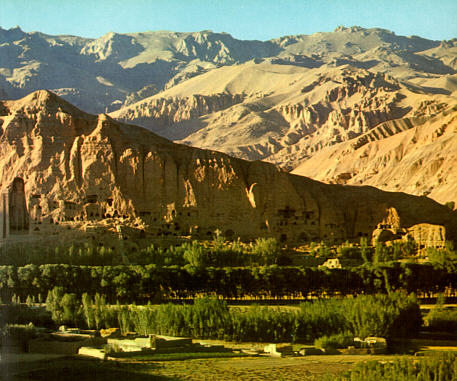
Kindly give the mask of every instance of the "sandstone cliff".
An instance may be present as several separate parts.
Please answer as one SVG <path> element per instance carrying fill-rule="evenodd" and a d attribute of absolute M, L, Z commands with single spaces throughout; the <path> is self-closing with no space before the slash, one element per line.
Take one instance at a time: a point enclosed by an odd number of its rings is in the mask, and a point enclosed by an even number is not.
<path fill-rule="evenodd" d="M 292 172 L 327 182 L 346 184 L 362 184 L 375 186 L 385 190 L 405 192 L 418 195 L 426 195 L 442 203 L 457 201 L 457 180 L 455 170 L 457 163 L 457 106 L 443 110 L 433 117 L 422 116 L 415 118 L 401 119 L 379 125 L 374 129 L 356 139 L 323 150 L 305 162 Z M 392 130 L 397 130 L 398 134 L 391 134 Z"/>
<path fill-rule="evenodd" d="M 175 144 L 142 128 L 117 122 L 105 115 L 94 116 L 84 113 L 49 91 L 37 91 L 19 101 L 0 101 L 0 189 L 10 189 L 13 183 L 23 183 L 31 232 L 35 234 L 81 229 L 92 232 L 99 228 L 108 230 L 130 226 L 152 236 L 163 235 L 176 236 L 194 234 L 206 237 L 219 228 L 227 237 L 251 238 L 261 236 L 274 236 L 287 241 L 302 241 L 319 240 L 338 241 L 371 235 L 381 225 L 399 235 L 406 234 L 406 229 L 422 223 L 445 226 L 448 239 L 457 237 L 456 215 L 447 208 L 425 197 L 415 197 L 400 193 L 390 193 L 367 187 L 347 187 L 323 184 L 303 177 L 291 175 L 268 163 L 243 161 L 218 152 L 203 150 Z"/>
<path fill-rule="evenodd" d="M 197 147 L 218 150 L 244 159 L 269 161 L 291 170 L 322 149 L 363 135 L 383 123 L 409 117 L 410 123 L 398 124 L 397 128 L 383 130 L 384 135 L 389 136 L 414 125 L 417 119 L 437 114 L 445 108 L 456 103 L 456 99 L 448 94 L 437 94 L 427 87 L 397 79 L 386 74 L 346 65 L 335 67 L 327 65 L 312 69 L 268 62 L 259 63 L 251 62 L 241 65 L 216 69 L 189 80 L 160 93 L 110 114 L 113 118 L 143 126 L 169 139 Z M 220 98 L 227 100 L 220 105 Z"/>

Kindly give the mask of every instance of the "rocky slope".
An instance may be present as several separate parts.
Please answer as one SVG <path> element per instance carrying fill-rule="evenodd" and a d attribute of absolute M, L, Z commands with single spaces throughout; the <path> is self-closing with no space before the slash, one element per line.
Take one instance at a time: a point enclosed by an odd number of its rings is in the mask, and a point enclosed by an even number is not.
<path fill-rule="evenodd" d="M 165 88 L 221 65 L 229 65 L 257 58 L 276 55 L 281 49 L 272 42 L 248 41 L 237 40 L 227 34 L 214 33 L 207 31 L 192 33 L 179 33 L 163 31 L 126 34 L 109 33 L 97 39 L 90 39 L 73 36 L 51 36 L 39 32 L 27 33 L 18 28 L 6 30 L 0 28 L 0 84 L 11 98 L 19 98 L 37 89 L 50 89 L 89 112 L 101 112 L 118 108 L 125 102 Z"/>
<path fill-rule="evenodd" d="M 358 138 L 321 151 L 295 169 L 293 173 L 308 176 L 331 183 L 372 185 L 389 191 L 401 191 L 418 195 L 426 195 L 442 203 L 457 201 L 457 179 L 455 171 L 457 164 L 457 107 L 446 109 L 433 117 L 407 118 L 381 124 L 374 129 Z M 398 130 L 397 134 L 390 136 L 392 130 Z"/>
<path fill-rule="evenodd" d="M 299 167 L 296 171 L 325 181 L 375 185 L 384 189 L 405 191 L 419 195 L 427 194 L 441 202 L 455 200 L 452 187 L 445 184 L 444 177 L 429 170 L 425 164 L 417 165 L 416 173 L 403 184 L 392 163 L 383 170 L 379 167 L 377 155 L 366 155 L 375 162 L 356 160 L 359 150 L 376 145 L 402 151 L 402 136 L 420 135 L 427 120 L 439 130 L 440 126 L 451 123 L 442 111 L 452 109 L 457 103 L 457 39 L 448 41 L 431 41 L 415 36 L 404 38 L 384 29 L 339 28 L 333 32 L 308 35 L 288 36 L 265 42 L 236 40 L 229 35 L 206 31 L 195 33 L 153 32 L 122 34 L 109 33 L 96 40 L 70 36 L 51 36 L 36 32 L 25 33 L 19 29 L 0 30 L 0 98 L 18 98 L 33 90 L 47 87 L 84 110 L 95 112 L 118 109 L 110 114 L 113 119 L 143 126 L 164 137 L 187 145 L 224 152 L 244 159 L 269 161 L 289 170 Z M 409 152 L 417 151 L 415 159 L 404 158 L 407 167 L 416 162 L 428 163 L 432 154 L 453 165 L 452 151 L 442 155 L 441 145 L 425 146 L 421 140 L 412 139 L 408 146 Z M 340 158 L 336 165 L 326 155 Z"/>
<path fill-rule="evenodd" d="M 26 33 L 17 27 L 9 30 L 0 29 L 0 85 L 10 97 L 16 99 L 38 89 L 51 89 L 73 103 L 89 112 L 100 112 L 118 109 L 123 103 L 127 104 L 171 87 L 185 80 L 202 74 L 220 66 L 236 65 L 253 60 L 259 61 L 267 59 L 276 64 L 312 69 L 326 65 L 340 66 L 346 64 L 379 72 L 388 72 L 398 78 L 428 78 L 455 73 L 455 41 L 430 41 L 416 36 L 404 37 L 382 29 L 353 28 L 339 28 L 333 32 L 308 35 L 285 36 L 271 41 L 243 41 L 235 39 L 228 34 L 205 31 L 190 33 L 180 33 L 164 31 L 125 34 L 109 33 L 97 39 L 90 39 L 73 36 L 51 36 L 38 32 Z"/>
<path fill-rule="evenodd" d="M 2 210 L 13 221 L 23 221 L 28 217 L 33 234 L 44 234 L 49 237 L 83 229 L 95 238 L 100 231 L 128 227 L 146 236 L 168 235 L 175 236 L 193 234 L 205 237 L 219 228 L 226 236 L 249 238 L 260 236 L 273 236 L 290 241 L 328 240 L 338 241 L 372 235 L 379 226 L 401 236 L 421 226 L 433 236 L 442 235 L 442 228 L 422 224 L 444 225 L 448 238 L 457 238 L 457 221 L 455 213 L 428 198 L 380 191 L 374 188 L 327 185 L 307 178 L 289 174 L 268 163 L 243 161 L 224 154 L 175 144 L 142 128 L 120 123 L 103 114 L 96 116 L 85 113 L 48 91 L 38 91 L 20 100 L 0 102 L 0 188 L 9 195 L 9 210 Z M 11 225 L 16 229 L 24 224 Z M 26 210 L 21 202 L 25 199 Z"/>
<path fill-rule="evenodd" d="M 360 136 L 382 123 L 407 117 L 412 118 L 435 115 L 444 108 L 457 103 L 457 98 L 447 93 L 437 93 L 410 81 L 401 80 L 380 72 L 375 72 L 346 65 L 335 67 L 327 65 L 312 69 L 268 62 L 256 63 L 250 62 L 240 65 L 216 69 L 180 84 L 158 94 L 112 113 L 113 118 L 143 126 L 167 138 L 197 147 L 219 150 L 235 156 L 251 160 L 261 159 L 292 169 L 321 149 Z M 210 106 L 193 112 L 196 97 L 204 98 Z M 219 100 L 222 94 L 237 101 L 227 102 L 221 107 Z M 161 107 L 166 98 L 168 107 Z M 414 123 L 401 128 L 411 128 Z M 449 75 L 449 87 L 453 77 Z M 173 109 L 173 118 L 168 116 Z"/>

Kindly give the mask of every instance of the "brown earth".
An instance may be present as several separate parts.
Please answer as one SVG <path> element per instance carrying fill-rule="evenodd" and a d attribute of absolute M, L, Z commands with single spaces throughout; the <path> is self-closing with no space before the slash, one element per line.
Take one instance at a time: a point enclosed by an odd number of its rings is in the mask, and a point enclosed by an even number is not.
<path fill-rule="evenodd" d="M 247 239 L 262 236 L 273 236 L 284 241 L 339 241 L 349 239 L 359 240 L 361 236 L 371 237 L 378 228 L 389 229 L 395 234 L 404 235 L 413 227 L 419 225 L 425 229 L 435 231 L 437 225 L 443 225 L 447 238 L 457 237 L 456 215 L 447 208 L 427 198 L 384 192 L 368 187 L 345 187 L 320 183 L 307 178 L 289 174 L 274 165 L 257 161 L 249 162 L 234 158 L 222 153 L 175 144 L 142 128 L 117 122 L 105 115 L 94 116 L 84 113 L 49 91 L 38 91 L 18 101 L 0 101 L 0 189 L 8 189 L 9 207 L 3 210 L 8 216 L 13 234 L 28 229 L 35 235 L 65 239 L 65 235 L 79 231 L 94 237 L 101 231 L 111 231 L 119 236 L 179 236 L 191 234 L 197 237 L 209 237 L 218 229 L 229 238 L 240 236 Z M 28 220 L 31 224 L 14 222 Z"/>
<path fill-rule="evenodd" d="M 392 359 L 396 356 L 373 356 L 335 355 L 333 356 L 311 356 L 304 358 L 244 358 L 149 362 L 104 362 L 96 360 L 86 360 L 77 358 L 16 364 L 13 368 L 9 366 L 8 373 L 1 374 L 9 380 L 48 380 L 52 379 L 67 380 L 110 380 L 117 378 L 136 380 L 213 380 L 221 381 L 242 380 L 321 380 L 324 375 L 337 373 L 349 370 L 358 362 L 363 361 Z"/>
<path fill-rule="evenodd" d="M 457 181 L 455 169 L 457 162 L 457 108 L 453 107 L 445 110 L 435 116 L 422 119 L 414 122 L 404 119 L 382 124 L 356 139 L 331 147 L 322 150 L 296 168 L 293 173 L 332 183 L 369 185 L 389 191 L 400 191 L 417 195 L 425 195 L 442 203 L 457 201 Z M 390 136 L 389 131 L 400 127 L 406 124 L 415 126 Z"/>

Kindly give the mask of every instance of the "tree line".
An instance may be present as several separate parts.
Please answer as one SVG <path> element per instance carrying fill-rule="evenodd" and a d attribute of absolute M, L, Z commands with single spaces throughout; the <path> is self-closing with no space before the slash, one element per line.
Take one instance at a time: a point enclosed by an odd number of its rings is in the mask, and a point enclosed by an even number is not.
<path fill-rule="evenodd" d="M 136 265 L 104 266 L 80 266 L 60 264 L 13 266 L 0 266 L 0 295 L 3 301 L 9 301 L 14 294 L 23 302 L 29 295 L 37 300 L 43 300 L 50 290 L 56 286 L 62 287 L 64 291 L 74 293 L 79 297 L 85 292 L 92 296 L 99 292 L 110 304 L 115 302 L 144 304 L 149 301 L 158 302 L 169 300 L 192 298 L 204 295 L 215 295 L 227 299 L 239 299 L 248 298 L 252 300 L 286 298 L 305 299 L 309 297 L 386 293 L 398 290 L 413 292 L 421 296 L 431 296 L 450 288 L 455 289 L 457 284 L 457 272 L 428 264 L 390 262 L 376 265 L 369 264 L 345 269 L 330 269 L 323 267 L 316 268 L 272 265 L 252 267 L 197 267 L 189 265 L 178 266 Z"/>
<path fill-rule="evenodd" d="M 303 342 L 309 342 L 326 335 L 345 334 L 354 337 L 380 336 L 386 338 L 405 337 L 418 331 L 422 322 L 420 310 L 415 295 L 401 292 L 388 294 L 365 295 L 354 298 L 306 301 L 297 307 L 264 307 L 256 305 L 249 307 L 228 307 L 226 301 L 212 298 L 198 298 L 190 305 L 167 304 L 138 306 L 134 305 L 108 305 L 103 297 L 98 294 L 92 297 L 85 293 L 80 299 L 73 293 L 65 293 L 57 287 L 49 292 L 46 302 L 46 306 L 56 324 L 64 324 L 95 329 L 114 327 L 119 327 L 124 332 L 136 332 L 143 335 L 159 334 L 207 339 L 220 339 L 232 341 Z"/>
<path fill-rule="evenodd" d="M 88 242 L 54 247 L 32 247 L 21 244 L 9 244 L 0 248 L 0 265 L 23 266 L 27 264 L 63 264 L 92 266 L 141 265 L 154 264 L 158 266 L 183 266 L 187 264 L 196 267 L 231 267 L 276 265 L 289 265 L 295 249 L 282 247 L 275 238 L 259 238 L 247 244 L 240 241 L 225 241 L 220 235 L 212 240 L 206 241 L 191 241 L 166 247 L 152 244 L 142 247 L 136 242 L 130 241 L 118 241 L 112 246 L 97 245 L 92 242 Z M 411 239 L 390 244 L 377 243 L 373 246 L 368 245 L 367 239 L 362 237 L 359 244 L 344 243 L 338 246 L 328 246 L 324 242 L 316 243 L 312 242 L 306 250 L 309 257 L 324 259 L 333 258 L 350 259 L 362 263 L 370 263 L 374 264 L 399 260 L 415 256 L 419 253 L 417 244 Z M 457 263 L 457 254 L 450 242 L 443 248 L 428 248 L 425 254 L 429 257 L 431 262 L 441 264 Z"/>
<path fill-rule="evenodd" d="M 187 264 L 197 267 L 252 266 L 278 264 L 287 264 L 287 251 L 282 249 L 278 241 L 274 238 L 259 238 L 250 243 L 244 243 L 240 241 L 229 242 L 219 236 L 211 241 L 192 241 L 166 247 L 152 244 L 141 248 L 136 242 L 128 241 L 118 241 L 114 246 L 109 247 L 88 242 L 66 246 L 48 247 L 33 247 L 21 244 L 9 244 L 0 248 L 0 265 L 8 265 L 23 266 L 27 264 L 62 264 L 96 266 L 104 265 L 111 266 L 127 264 L 134 265 L 141 265 L 154 264 L 158 266 L 183 266 Z"/>

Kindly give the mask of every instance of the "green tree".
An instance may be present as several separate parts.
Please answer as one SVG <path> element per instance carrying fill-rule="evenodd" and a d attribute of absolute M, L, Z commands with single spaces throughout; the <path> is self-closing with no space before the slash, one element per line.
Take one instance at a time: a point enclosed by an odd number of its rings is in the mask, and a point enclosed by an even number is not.
<path fill-rule="evenodd" d="M 95 327 L 95 318 L 93 306 L 93 303 L 90 296 L 86 293 L 85 292 L 82 296 L 82 305 L 83 313 L 86 324 L 89 329 Z"/>
<path fill-rule="evenodd" d="M 281 255 L 281 247 L 278 241 L 274 238 L 258 238 L 252 246 L 251 250 L 252 254 L 258 257 L 261 264 L 268 265 L 277 264 Z"/>
<path fill-rule="evenodd" d="M 59 324 L 63 323 L 64 314 L 64 310 L 61 302 L 64 295 L 64 291 L 63 287 L 55 287 L 49 291 L 46 300 L 46 310 L 50 312 L 52 317 L 52 320 Z"/>
<path fill-rule="evenodd" d="M 76 296 L 76 294 L 72 293 L 67 293 L 63 295 L 60 303 L 62 310 L 62 323 L 70 325 L 77 326 L 79 321 L 80 311 L 80 303 Z"/>

